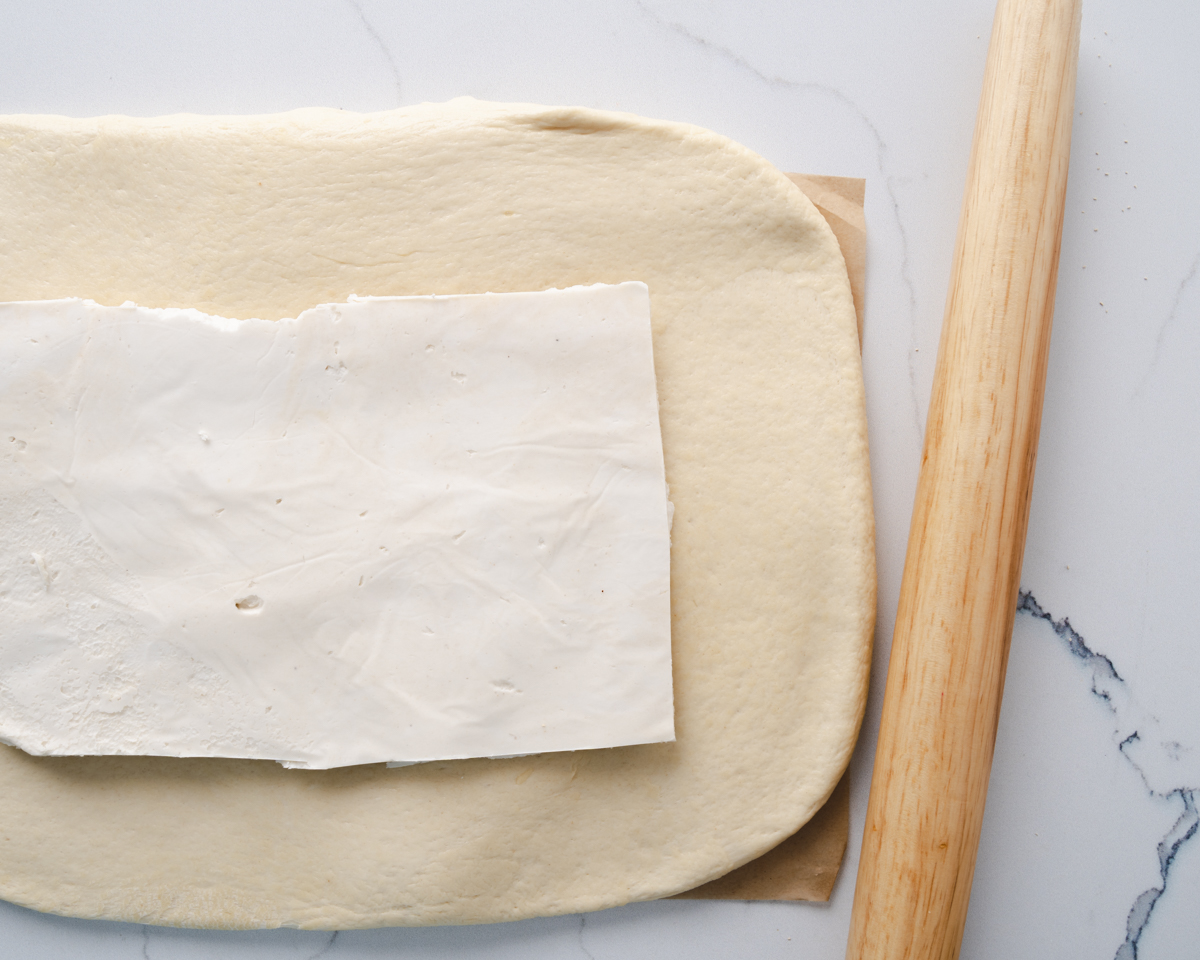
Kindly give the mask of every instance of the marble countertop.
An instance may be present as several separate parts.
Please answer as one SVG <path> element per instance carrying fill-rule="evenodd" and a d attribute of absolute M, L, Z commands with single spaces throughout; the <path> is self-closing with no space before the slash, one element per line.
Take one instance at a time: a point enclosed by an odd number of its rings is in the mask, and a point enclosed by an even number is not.
<path fill-rule="evenodd" d="M 865 177 L 869 239 L 864 352 L 878 530 L 879 618 L 872 693 L 853 764 L 851 845 L 828 905 L 673 901 L 639 904 L 595 914 L 492 926 L 324 933 L 187 931 L 57 918 L 0 902 L 0 939 L 9 955 L 33 958 L 409 958 L 841 958 L 844 952 L 881 695 L 960 201 L 993 10 L 989 0 L 916 0 L 907 4 L 611 2 L 600 3 L 265 2 L 24 4 L 0 2 L 0 113 L 258 113 L 315 105 L 367 111 L 458 96 L 595 106 L 696 123 L 741 141 L 784 170 Z M 1057 957 L 1153 960 L 1197 955 L 1200 942 L 1200 642 L 1200 375 L 1200 181 L 1193 173 L 1200 142 L 1199 7 L 1179 1 L 1151 5 L 1085 0 L 1067 212 L 1037 476 L 1005 698 L 963 954 L 965 958 Z"/>

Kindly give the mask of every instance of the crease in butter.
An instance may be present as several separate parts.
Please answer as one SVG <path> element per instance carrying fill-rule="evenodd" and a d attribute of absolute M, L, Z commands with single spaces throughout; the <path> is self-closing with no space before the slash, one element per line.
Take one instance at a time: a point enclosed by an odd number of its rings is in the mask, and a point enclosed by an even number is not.
<path fill-rule="evenodd" d="M 229 320 L 189 310 L 104 307 L 82 299 L 0 304 L 0 738 L 39 756 L 113 754 L 265 758 L 308 769 L 597 748 L 674 740 L 670 650 L 669 525 L 646 286 L 631 282 L 528 293 L 372 298 L 318 306 L 289 321 Z"/>

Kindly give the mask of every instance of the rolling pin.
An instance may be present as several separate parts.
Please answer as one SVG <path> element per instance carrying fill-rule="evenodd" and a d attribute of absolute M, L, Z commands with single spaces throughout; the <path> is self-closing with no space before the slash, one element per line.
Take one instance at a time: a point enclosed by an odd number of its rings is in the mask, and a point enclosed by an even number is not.
<path fill-rule="evenodd" d="M 1041 415 L 1064 208 L 1078 49 L 1080 0 L 999 0 L 994 18 L 957 239 L 899 601 L 849 934 L 847 960 L 954 960 L 961 946 L 992 759 L 1020 577 Z"/>

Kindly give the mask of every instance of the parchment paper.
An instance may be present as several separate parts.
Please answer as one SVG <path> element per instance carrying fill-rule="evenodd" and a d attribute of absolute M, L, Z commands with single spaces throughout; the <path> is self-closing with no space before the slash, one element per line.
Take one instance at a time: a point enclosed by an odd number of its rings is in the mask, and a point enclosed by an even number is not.
<path fill-rule="evenodd" d="M 690 891 L 677 895 L 681 898 L 704 899 L 796 901 L 827 901 L 837 876 L 847 843 L 849 824 L 849 773 L 845 774 L 826 803 L 803 828 L 769 852 L 726 875 Z M 862 342 L 866 255 L 866 229 L 864 212 L 865 180 L 830 176 L 786 174 L 807 195 L 828 222 L 838 240 L 846 262 L 857 317 L 860 346 Z"/>

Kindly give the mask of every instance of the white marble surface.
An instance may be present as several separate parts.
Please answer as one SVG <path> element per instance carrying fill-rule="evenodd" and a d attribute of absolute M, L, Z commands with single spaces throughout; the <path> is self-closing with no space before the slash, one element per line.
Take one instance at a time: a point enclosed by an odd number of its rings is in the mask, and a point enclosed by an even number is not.
<path fill-rule="evenodd" d="M 608 2 L 481 4 L 352 2 L 28 3 L 0 2 L 0 113 L 265 113 L 313 104 L 369 111 L 465 94 L 488 99 L 581 104 L 694 122 L 744 142 L 783 169 L 866 177 L 870 238 L 865 349 L 881 586 L 875 682 L 854 771 L 852 842 L 829 905 L 680 902 L 643 903 L 598 914 L 486 927 L 323 933 L 185 931 L 62 919 L 0 903 L 0 953 L 27 958 L 443 958 L 840 958 L 843 954 L 879 704 L 961 193 L 992 13 L 988 0 L 915 0 L 906 4 Z M 1152 5 L 1086 0 L 1067 214 L 1038 473 L 1022 584 L 1031 597 L 1018 615 L 991 788 L 963 957 L 1182 958 L 1200 955 L 1200 642 L 1200 442 L 1200 181 L 1193 173 L 1200 142 L 1200 76 L 1192 53 L 1200 37 L 1200 7 L 1179 0 Z"/>

